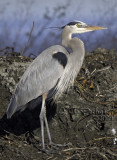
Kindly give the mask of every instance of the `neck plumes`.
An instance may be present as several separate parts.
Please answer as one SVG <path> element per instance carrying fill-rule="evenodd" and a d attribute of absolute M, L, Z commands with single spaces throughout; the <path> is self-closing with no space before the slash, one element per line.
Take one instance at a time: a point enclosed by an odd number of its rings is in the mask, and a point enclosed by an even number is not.
<path fill-rule="evenodd" d="M 84 53 L 85 53 L 84 49 L 84 45 L 82 41 L 80 39 L 76 38 L 72 38 L 72 34 L 69 28 L 69 27 L 66 26 L 63 30 L 62 35 L 62 45 L 66 47 L 71 49 L 73 51 L 69 54 L 67 54 L 67 58 L 68 58 L 67 64 L 61 77 L 57 85 L 56 90 L 55 99 L 58 99 L 64 91 L 68 89 L 70 85 L 73 85 L 74 84 L 74 80 L 76 77 L 82 65 L 82 64 L 84 57 Z"/>
<path fill-rule="evenodd" d="M 62 45 L 66 47 L 71 48 L 69 45 L 70 42 L 72 38 L 72 33 L 68 32 L 70 31 L 68 30 L 63 29 L 62 34 Z"/>
<path fill-rule="evenodd" d="M 68 29 L 64 28 L 62 32 L 62 45 L 66 47 L 71 49 L 72 51 L 72 53 L 70 53 L 75 55 L 72 57 L 80 59 L 78 58 L 79 56 L 82 60 L 80 61 L 83 61 L 84 55 L 85 54 L 84 43 L 79 39 L 75 37 L 76 38 L 72 38 L 73 31 L 72 33 L 71 31 L 68 27 Z"/>
<path fill-rule="evenodd" d="M 62 32 L 62 45 L 66 47 L 71 49 L 73 53 L 74 52 L 77 51 L 78 48 L 80 48 L 84 49 L 84 43 L 79 39 L 75 37 L 76 38 L 72 38 L 73 31 L 72 33 L 70 29 L 68 29 L 64 28 Z"/>
<path fill-rule="evenodd" d="M 68 59 L 68 64 L 66 68 L 68 68 L 65 70 L 68 70 L 68 76 L 70 77 L 72 84 L 78 73 L 79 72 L 83 62 L 85 53 L 84 44 L 81 40 L 75 37 L 76 38 L 72 38 L 72 35 L 73 33 L 69 27 L 68 28 L 64 28 L 62 34 L 62 45 L 71 49 L 73 51 L 69 54 Z"/>

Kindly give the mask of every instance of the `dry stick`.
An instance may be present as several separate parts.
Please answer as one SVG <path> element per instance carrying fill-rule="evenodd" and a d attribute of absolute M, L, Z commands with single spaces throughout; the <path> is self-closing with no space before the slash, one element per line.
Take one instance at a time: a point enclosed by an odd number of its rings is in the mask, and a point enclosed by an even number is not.
<path fill-rule="evenodd" d="M 6 46 L 6 47 L 0 50 L 0 52 L 2 52 L 7 49 L 12 49 L 13 52 L 14 48 L 12 47 Z"/>
<path fill-rule="evenodd" d="M 101 152 L 97 152 L 97 154 L 98 154 L 102 157 L 104 157 L 102 158 L 108 160 L 107 156 L 103 153 Z"/>
<path fill-rule="evenodd" d="M 67 152 L 71 150 L 85 150 L 86 148 L 87 147 L 82 148 L 78 148 L 76 147 L 74 148 L 70 148 L 62 150 L 62 151 Z"/>
<path fill-rule="evenodd" d="M 103 148 L 103 150 L 110 154 L 111 155 L 115 156 L 116 158 L 117 156 L 117 154 L 108 149 Z"/>
<path fill-rule="evenodd" d="M 24 53 L 29 43 L 30 39 L 31 38 L 34 27 L 34 20 L 33 23 L 29 36 L 28 40 L 23 49 L 21 53 L 21 55 L 24 55 Z"/>
<path fill-rule="evenodd" d="M 73 154 L 72 156 L 66 158 L 66 160 L 70 160 L 71 159 L 75 156 L 81 157 L 80 156 L 80 154 L 78 152 L 77 154 Z"/>

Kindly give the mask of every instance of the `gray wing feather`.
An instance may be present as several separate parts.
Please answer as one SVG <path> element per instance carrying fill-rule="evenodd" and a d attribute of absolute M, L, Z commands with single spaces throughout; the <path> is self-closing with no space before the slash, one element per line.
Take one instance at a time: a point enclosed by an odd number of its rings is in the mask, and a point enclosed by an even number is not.
<path fill-rule="evenodd" d="M 11 100 L 7 110 L 7 118 L 9 118 L 17 111 L 23 108 L 22 107 L 22 106 L 46 92 L 47 92 L 56 85 L 57 81 L 61 76 L 64 70 L 63 66 L 61 66 L 59 62 L 52 57 L 52 54 L 54 54 L 55 50 L 56 47 L 51 47 L 40 54 L 31 64 L 27 69 L 21 78 L 19 82 L 16 87 L 15 92 Z M 62 47 L 58 50 L 65 52 L 67 51 Z"/>

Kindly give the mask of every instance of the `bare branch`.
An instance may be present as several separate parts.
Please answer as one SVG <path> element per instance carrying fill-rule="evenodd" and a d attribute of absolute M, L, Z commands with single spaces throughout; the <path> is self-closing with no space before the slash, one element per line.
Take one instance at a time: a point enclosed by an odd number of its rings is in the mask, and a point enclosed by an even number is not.
<path fill-rule="evenodd" d="M 33 23 L 29 36 L 28 40 L 23 49 L 21 53 L 21 55 L 24 55 L 26 49 L 27 49 L 29 42 L 31 38 L 34 27 L 34 20 Z"/>

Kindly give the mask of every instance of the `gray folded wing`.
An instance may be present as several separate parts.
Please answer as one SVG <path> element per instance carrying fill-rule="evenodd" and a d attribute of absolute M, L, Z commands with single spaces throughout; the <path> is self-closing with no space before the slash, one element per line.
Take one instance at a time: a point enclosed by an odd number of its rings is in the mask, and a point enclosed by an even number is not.
<path fill-rule="evenodd" d="M 19 82 L 16 87 L 15 92 L 8 106 L 7 113 L 7 118 L 9 118 L 17 111 L 23 108 L 21 107 L 30 101 L 38 97 L 44 93 L 47 92 L 55 86 L 58 80 L 61 76 L 64 70 L 63 64 L 62 66 L 60 62 L 60 61 L 57 60 L 57 58 L 53 58 L 53 54 L 54 55 L 57 53 L 52 53 L 50 51 L 53 49 L 48 49 L 37 57 L 31 64 L 27 69 L 21 78 Z M 48 53 L 49 51 L 50 53 Z"/>

